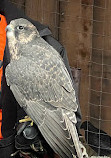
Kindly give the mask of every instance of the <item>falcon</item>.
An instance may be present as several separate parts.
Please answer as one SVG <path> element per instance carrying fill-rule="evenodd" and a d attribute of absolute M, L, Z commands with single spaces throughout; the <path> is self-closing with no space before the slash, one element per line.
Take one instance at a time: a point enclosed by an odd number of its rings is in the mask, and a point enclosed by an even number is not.
<path fill-rule="evenodd" d="M 33 121 L 38 127 L 41 133 L 47 142 L 55 152 L 62 158 L 73 158 L 76 152 L 78 158 L 82 158 L 83 157 L 80 145 L 78 134 L 76 128 L 76 124 L 77 122 L 75 113 L 78 107 L 76 100 L 75 92 L 72 81 L 63 61 L 59 53 L 50 45 L 42 38 L 41 38 L 37 29 L 32 23 L 25 19 L 21 18 L 11 21 L 7 28 L 7 34 L 8 44 L 10 55 L 10 62 L 6 68 L 5 73 L 7 84 L 10 88 L 20 106 L 24 109 L 26 113 Z"/>

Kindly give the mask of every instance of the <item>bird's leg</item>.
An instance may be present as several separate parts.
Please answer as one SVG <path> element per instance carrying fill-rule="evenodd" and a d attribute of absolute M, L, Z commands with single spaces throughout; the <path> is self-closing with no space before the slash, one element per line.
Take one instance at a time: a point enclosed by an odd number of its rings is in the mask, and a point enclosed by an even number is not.
<path fill-rule="evenodd" d="M 19 120 L 19 123 L 22 123 L 30 121 L 31 122 L 30 125 L 33 126 L 33 121 L 29 116 L 25 116 L 24 119 Z"/>

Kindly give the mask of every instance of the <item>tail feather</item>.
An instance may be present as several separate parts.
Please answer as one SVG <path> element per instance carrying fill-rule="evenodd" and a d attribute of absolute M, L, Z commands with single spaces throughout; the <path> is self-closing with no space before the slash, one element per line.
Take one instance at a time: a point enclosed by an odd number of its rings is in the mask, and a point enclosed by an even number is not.
<path fill-rule="evenodd" d="M 75 124 L 74 125 L 65 113 L 64 115 L 64 119 L 66 123 L 66 125 L 72 137 L 74 144 L 77 154 L 78 158 L 83 158 L 82 151 L 80 147 L 79 137 L 78 136 Z"/>

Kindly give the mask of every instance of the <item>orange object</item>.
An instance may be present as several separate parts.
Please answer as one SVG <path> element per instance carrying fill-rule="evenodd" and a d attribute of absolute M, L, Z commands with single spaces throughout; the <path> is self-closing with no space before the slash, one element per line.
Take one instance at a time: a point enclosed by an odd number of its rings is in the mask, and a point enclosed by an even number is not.
<path fill-rule="evenodd" d="M 5 29 L 7 25 L 6 20 L 4 16 L 0 14 L 0 63 L 4 62 L 3 61 L 4 52 L 6 43 L 6 30 Z M 2 119 L 2 111 L 0 108 L 0 139 L 2 139 L 1 129 Z M 0 68 L 0 92 L 1 90 L 1 82 L 3 70 L 3 66 L 1 67 Z"/>
<path fill-rule="evenodd" d="M 6 33 L 5 29 L 7 25 L 6 20 L 4 16 L 0 14 L 0 20 L 1 18 L 0 23 L 0 61 L 3 61 L 4 51 L 6 43 Z M 0 91 L 1 89 L 1 82 L 2 72 L 2 68 L 0 68 Z"/>

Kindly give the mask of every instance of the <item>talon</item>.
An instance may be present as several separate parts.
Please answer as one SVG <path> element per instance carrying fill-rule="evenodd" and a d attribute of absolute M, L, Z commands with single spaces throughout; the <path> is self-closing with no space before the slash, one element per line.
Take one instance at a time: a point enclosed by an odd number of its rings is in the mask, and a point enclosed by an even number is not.
<path fill-rule="evenodd" d="M 19 120 L 19 123 L 22 123 L 30 121 L 30 123 L 31 121 L 30 126 L 33 126 L 33 121 L 29 116 L 25 116 L 24 119 Z"/>

